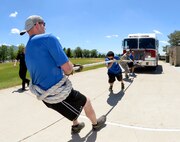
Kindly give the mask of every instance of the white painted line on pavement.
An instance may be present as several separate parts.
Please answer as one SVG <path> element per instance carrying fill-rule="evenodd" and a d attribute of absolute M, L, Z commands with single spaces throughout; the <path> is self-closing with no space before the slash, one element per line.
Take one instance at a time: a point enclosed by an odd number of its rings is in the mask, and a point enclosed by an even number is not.
<path fill-rule="evenodd" d="M 139 130 L 148 131 L 152 131 L 167 132 L 180 132 L 180 129 L 176 128 L 152 128 L 137 126 L 127 125 L 116 123 L 110 122 L 106 122 L 106 124 L 119 127 L 127 128 Z"/>
<path fill-rule="evenodd" d="M 133 129 L 137 130 L 150 131 L 167 132 L 180 132 L 180 129 L 176 128 L 151 128 L 138 126 L 128 125 L 118 123 L 110 122 L 106 121 L 107 126 L 108 125 L 120 127 L 125 128 Z M 84 116 L 80 115 L 81 118 L 88 119 L 86 116 Z"/>

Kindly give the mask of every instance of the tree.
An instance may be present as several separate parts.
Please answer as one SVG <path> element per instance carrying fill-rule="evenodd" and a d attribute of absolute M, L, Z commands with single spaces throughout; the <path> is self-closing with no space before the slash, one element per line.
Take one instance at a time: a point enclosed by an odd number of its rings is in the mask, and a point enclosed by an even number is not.
<path fill-rule="evenodd" d="M 69 48 L 67 48 L 66 53 L 69 58 L 72 57 L 71 49 Z"/>
<path fill-rule="evenodd" d="M 169 45 L 164 46 L 161 48 L 163 48 L 163 52 L 167 52 L 167 50 L 169 47 Z"/>
<path fill-rule="evenodd" d="M 99 53 L 98 56 L 98 58 L 105 58 L 107 56 L 104 54 Z"/>
<path fill-rule="evenodd" d="M 180 31 L 176 31 L 176 29 L 174 32 L 169 35 L 168 34 L 169 41 L 167 42 L 169 42 L 171 46 L 176 46 L 180 45 Z"/>
<path fill-rule="evenodd" d="M 8 53 L 8 49 L 6 45 L 2 45 L 0 48 L 0 59 L 3 63 L 6 59 L 7 61 Z"/>
<path fill-rule="evenodd" d="M 88 58 L 90 57 L 90 51 L 86 49 L 83 49 L 82 54 L 83 52 L 83 57 Z"/>
<path fill-rule="evenodd" d="M 91 57 L 96 58 L 97 58 L 98 54 L 98 51 L 95 49 L 94 49 L 90 51 L 91 53 Z"/>
<path fill-rule="evenodd" d="M 74 57 L 78 57 L 77 58 L 81 57 L 82 59 L 82 49 L 80 47 L 76 47 L 76 49 L 74 51 Z"/>
<path fill-rule="evenodd" d="M 18 53 L 16 54 L 22 53 L 23 49 L 24 47 L 25 49 L 25 45 L 24 44 L 20 44 L 18 47 Z"/>
<path fill-rule="evenodd" d="M 10 46 L 8 49 L 8 59 L 10 60 L 14 60 L 15 58 L 15 51 L 14 46 Z"/>

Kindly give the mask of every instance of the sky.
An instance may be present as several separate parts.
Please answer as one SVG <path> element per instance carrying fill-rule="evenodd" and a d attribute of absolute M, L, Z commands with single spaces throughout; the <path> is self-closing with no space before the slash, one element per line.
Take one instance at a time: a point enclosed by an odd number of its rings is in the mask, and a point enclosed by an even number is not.
<path fill-rule="evenodd" d="M 169 40 L 168 36 L 176 30 L 180 30 L 179 6 L 180 2 L 179 0 L 146 0 L 49 0 L 30 0 L 32 1 L 20 0 L 11 1 L 9 0 L 0 0 L 0 19 L 1 17 L 0 26 L 0 44 L 13 45 L 26 44 L 29 37 L 28 33 L 20 37 L 19 32 L 24 29 L 25 20 L 32 15 L 40 15 L 46 23 L 46 33 L 51 33 L 58 37 L 62 46 L 62 47 L 74 49 L 77 47 L 81 47 L 81 49 L 88 49 L 90 50 L 95 49 L 101 53 L 106 53 L 111 50 L 118 54 L 122 54 L 122 40 L 130 34 L 135 33 L 156 33 L 159 41 L 159 50 L 160 54 L 163 54 L 162 47 L 169 44 L 168 41 Z"/>

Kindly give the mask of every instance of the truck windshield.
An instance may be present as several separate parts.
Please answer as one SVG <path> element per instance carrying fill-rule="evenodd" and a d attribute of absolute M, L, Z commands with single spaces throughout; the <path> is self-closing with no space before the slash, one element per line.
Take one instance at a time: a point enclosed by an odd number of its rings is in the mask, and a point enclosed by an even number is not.
<path fill-rule="evenodd" d="M 142 48 L 147 49 L 155 49 L 155 39 L 151 38 L 140 38 L 139 41 L 139 48 L 142 49 Z"/>
<path fill-rule="evenodd" d="M 124 48 L 129 49 L 137 49 L 138 47 L 138 39 L 134 38 L 135 39 L 131 38 L 133 39 L 124 39 L 123 46 Z"/>

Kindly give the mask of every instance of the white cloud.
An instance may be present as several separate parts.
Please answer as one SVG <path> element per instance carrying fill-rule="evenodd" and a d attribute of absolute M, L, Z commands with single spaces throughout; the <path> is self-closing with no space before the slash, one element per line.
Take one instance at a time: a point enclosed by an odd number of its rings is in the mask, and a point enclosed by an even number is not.
<path fill-rule="evenodd" d="M 115 38 L 119 37 L 119 35 L 112 35 L 112 37 L 116 37 Z"/>
<path fill-rule="evenodd" d="M 153 32 L 157 34 L 161 34 L 162 36 L 162 33 L 161 32 L 157 30 L 153 30 Z"/>
<path fill-rule="evenodd" d="M 118 38 L 120 36 L 118 35 L 107 35 L 106 38 Z"/>
<path fill-rule="evenodd" d="M 15 12 L 10 14 L 9 17 L 16 17 L 18 13 L 16 10 Z"/>
<path fill-rule="evenodd" d="M 158 41 L 161 43 L 166 44 L 170 44 L 166 41 Z"/>
<path fill-rule="evenodd" d="M 11 29 L 11 33 L 14 34 L 19 34 L 20 32 L 20 30 L 16 28 L 12 28 L 14 29 Z"/>
<path fill-rule="evenodd" d="M 16 10 L 15 12 L 10 14 L 9 17 L 16 17 L 18 13 Z"/>
<path fill-rule="evenodd" d="M 109 35 L 107 35 L 106 38 L 111 38 L 111 36 Z"/>
<path fill-rule="evenodd" d="M 18 44 L 16 45 L 17 47 L 21 45 L 23 44 Z"/>
<path fill-rule="evenodd" d="M 106 38 L 111 38 L 111 36 L 106 36 Z"/>
<path fill-rule="evenodd" d="M 7 46 L 12 46 L 9 44 L 5 43 L 1 44 L 0 42 L 0 46 L 4 45 Z"/>

